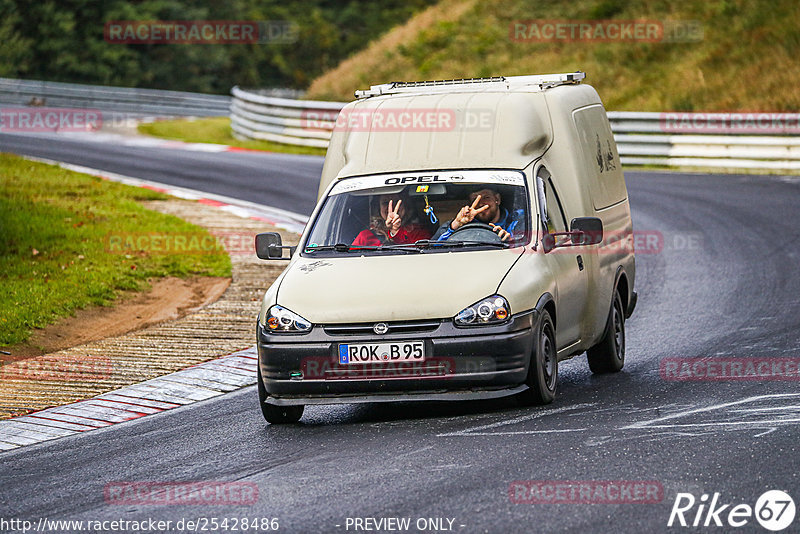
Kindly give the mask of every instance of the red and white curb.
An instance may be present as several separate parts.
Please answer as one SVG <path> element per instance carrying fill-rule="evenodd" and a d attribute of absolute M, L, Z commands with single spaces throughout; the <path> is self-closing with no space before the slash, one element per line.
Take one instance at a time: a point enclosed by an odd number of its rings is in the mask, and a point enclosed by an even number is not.
<path fill-rule="evenodd" d="M 25 159 L 58 166 L 65 169 L 90 175 L 129 185 L 145 188 L 171 195 L 179 198 L 197 201 L 204 204 L 213 206 L 237 216 L 261 221 L 297 234 L 301 234 L 308 220 L 307 216 L 289 211 L 229 197 L 132 177 L 88 167 L 42 158 L 27 156 L 23 156 Z"/>
<path fill-rule="evenodd" d="M 257 383 L 257 353 L 256 346 L 173 373 L 105 393 L 90 399 L 47 409 L 0 422 L 0 452 L 93 430 L 154 414 L 215 397 Z"/>

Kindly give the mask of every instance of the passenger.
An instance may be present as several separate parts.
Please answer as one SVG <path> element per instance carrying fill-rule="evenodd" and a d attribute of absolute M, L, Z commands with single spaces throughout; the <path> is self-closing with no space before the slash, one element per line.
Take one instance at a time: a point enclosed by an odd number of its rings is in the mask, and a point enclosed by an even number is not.
<path fill-rule="evenodd" d="M 403 203 L 404 197 L 398 194 L 392 195 L 380 195 L 379 200 L 379 214 L 372 217 L 370 223 L 370 228 L 359 233 L 353 242 L 351 246 L 379 246 L 385 244 L 406 244 L 430 238 L 431 233 L 416 221 L 413 220 L 413 216 Z M 406 205 L 408 200 L 406 196 Z"/>
<path fill-rule="evenodd" d="M 515 210 L 511 212 L 501 205 L 502 199 L 500 194 L 492 189 L 485 188 L 471 193 L 468 198 L 472 205 L 467 205 L 462 208 L 453 220 L 442 225 L 431 239 L 441 241 L 446 240 L 457 230 L 463 226 L 474 221 L 490 225 L 495 233 L 500 237 L 501 241 L 507 241 L 516 230 L 522 230 L 523 226 L 524 210 Z"/>

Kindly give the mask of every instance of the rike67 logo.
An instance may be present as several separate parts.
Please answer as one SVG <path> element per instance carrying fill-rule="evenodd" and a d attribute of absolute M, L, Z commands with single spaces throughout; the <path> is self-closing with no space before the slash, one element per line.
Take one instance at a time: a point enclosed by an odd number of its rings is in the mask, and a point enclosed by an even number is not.
<path fill-rule="evenodd" d="M 744 503 L 736 504 L 720 502 L 720 493 L 714 493 L 709 501 L 709 494 L 704 494 L 698 499 L 690 493 L 678 493 L 672 507 L 667 526 L 698 527 L 742 527 L 749 524 L 753 518 L 764 528 L 771 531 L 782 531 L 793 523 L 796 512 L 795 503 L 789 494 L 780 490 L 768 490 L 756 500 L 755 507 Z"/>

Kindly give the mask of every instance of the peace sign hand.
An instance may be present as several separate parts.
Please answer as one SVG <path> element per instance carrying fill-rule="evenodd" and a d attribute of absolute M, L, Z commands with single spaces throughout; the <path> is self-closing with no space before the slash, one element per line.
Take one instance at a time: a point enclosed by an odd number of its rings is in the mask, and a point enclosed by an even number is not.
<path fill-rule="evenodd" d="M 390 199 L 385 224 L 391 238 L 400 230 L 402 221 L 398 212 L 403 199 L 397 200 L 397 205 L 393 207 L 393 203 Z"/>
<path fill-rule="evenodd" d="M 480 213 L 489 208 L 489 205 L 485 205 L 477 209 L 476 208 L 481 199 L 481 195 L 478 195 L 473 202 L 471 206 L 464 206 L 459 212 L 450 224 L 451 229 L 456 230 L 462 226 L 472 222 L 477 214 Z"/>

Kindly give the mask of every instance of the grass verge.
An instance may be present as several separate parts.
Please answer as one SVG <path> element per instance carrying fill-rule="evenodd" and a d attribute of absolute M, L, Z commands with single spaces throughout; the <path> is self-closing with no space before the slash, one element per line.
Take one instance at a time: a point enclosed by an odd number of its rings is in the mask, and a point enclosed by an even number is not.
<path fill-rule="evenodd" d="M 0 154 L 0 271 L 0 345 L 7 346 L 27 341 L 33 328 L 41 328 L 71 314 L 74 310 L 92 305 L 108 305 L 122 290 L 141 290 L 148 287 L 147 279 L 166 276 L 186 277 L 195 275 L 230 276 L 232 264 L 226 252 L 217 249 L 203 254 L 179 252 L 158 252 L 155 246 L 129 254 L 112 252 L 111 239 L 163 235 L 210 236 L 206 230 L 177 218 L 146 209 L 138 201 L 167 199 L 166 195 L 145 189 L 128 186 L 6 154 Z"/>
<path fill-rule="evenodd" d="M 259 140 L 241 141 L 233 137 L 229 117 L 215 117 L 213 118 L 164 120 L 138 125 L 138 131 L 144 134 L 162 138 L 187 142 L 216 143 L 248 149 L 296 154 L 317 155 L 325 156 L 326 148 L 296 146 Z"/>

